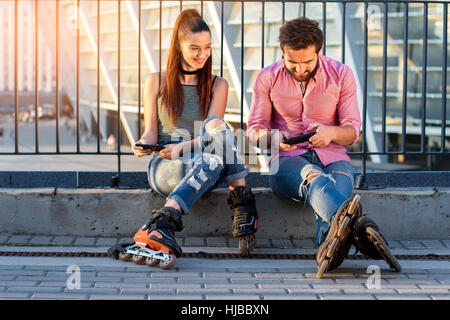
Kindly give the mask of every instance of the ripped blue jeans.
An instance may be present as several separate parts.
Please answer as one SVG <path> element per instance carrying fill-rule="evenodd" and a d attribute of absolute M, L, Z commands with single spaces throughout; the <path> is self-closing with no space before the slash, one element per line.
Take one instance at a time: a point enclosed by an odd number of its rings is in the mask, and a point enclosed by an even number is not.
<path fill-rule="evenodd" d="M 223 120 L 216 116 L 210 116 L 203 121 L 200 130 L 200 138 L 197 152 L 184 153 L 180 158 L 171 160 L 165 159 L 156 154 L 152 154 L 148 166 L 147 174 L 150 187 L 159 194 L 166 197 L 175 200 L 182 209 L 184 214 L 188 214 L 190 208 L 203 194 L 216 188 L 220 183 L 224 181 L 228 183 L 247 176 L 249 172 L 245 167 L 235 142 L 233 134 L 228 126 L 224 121 L 221 125 L 211 130 L 206 130 L 205 126 L 211 120 L 216 119 Z M 174 141 L 167 141 L 160 144 L 178 143 Z"/>
<path fill-rule="evenodd" d="M 301 155 L 292 157 L 281 157 L 273 161 L 279 161 L 278 166 L 271 166 L 271 169 L 278 167 L 278 171 L 270 174 L 269 179 L 270 186 L 274 193 L 298 201 L 302 201 L 311 206 L 314 210 L 317 224 L 316 235 L 316 243 L 318 247 L 325 238 L 330 228 L 332 219 L 339 208 L 350 196 L 353 190 L 354 178 L 352 164 L 346 161 L 338 161 L 325 166 L 321 162 L 314 150 Z M 321 174 L 313 178 L 308 184 L 307 180 L 308 174 L 314 171 L 319 171 Z"/>

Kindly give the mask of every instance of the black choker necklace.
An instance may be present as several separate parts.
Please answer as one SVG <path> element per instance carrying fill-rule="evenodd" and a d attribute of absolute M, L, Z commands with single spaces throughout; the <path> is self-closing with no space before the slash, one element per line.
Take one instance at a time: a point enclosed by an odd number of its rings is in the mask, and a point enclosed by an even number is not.
<path fill-rule="evenodd" d="M 194 71 L 187 71 L 180 67 L 181 74 L 182 73 L 186 75 L 193 75 L 198 73 L 200 69 L 198 69 Z"/>

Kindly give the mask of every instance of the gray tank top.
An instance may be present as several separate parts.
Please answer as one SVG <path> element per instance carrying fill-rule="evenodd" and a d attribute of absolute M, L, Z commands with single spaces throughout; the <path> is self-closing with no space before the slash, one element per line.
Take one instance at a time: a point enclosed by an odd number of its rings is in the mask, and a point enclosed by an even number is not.
<path fill-rule="evenodd" d="M 197 132 L 195 130 L 199 131 L 200 127 L 200 122 L 195 129 L 195 120 L 198 121 L 202 120 L 199 108 L 200 104 L 196 85 L 182 85 L 184 96 L 184 106 L 182 114 L 176 126 L 172 125 L 170 121 L 170 117 L 166 109 L 162 105 L 160 97 L 158 101 L 158 128 L 159 126 L 158 135 L 158 143 L 174 140 L 177 141 L 181 139 L 187 140 L 188 139 L 193 139 L 198 136 L 200 132 Z M 216 77 L 213 78 L 212 85 L 213 87 Z M 211 97 L 212 99 L 212 92 Z"/>

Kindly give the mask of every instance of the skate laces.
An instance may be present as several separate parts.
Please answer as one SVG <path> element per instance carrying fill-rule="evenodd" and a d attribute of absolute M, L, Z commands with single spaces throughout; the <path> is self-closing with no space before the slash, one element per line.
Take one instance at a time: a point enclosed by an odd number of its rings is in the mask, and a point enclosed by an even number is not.
<path fill-rule="evenodd" d="M 247 221 L 247 213 L 245 212 L 236 212 L 233 216 L 233 222 L 238 225 L 241 224 L 245 224 Z"/>

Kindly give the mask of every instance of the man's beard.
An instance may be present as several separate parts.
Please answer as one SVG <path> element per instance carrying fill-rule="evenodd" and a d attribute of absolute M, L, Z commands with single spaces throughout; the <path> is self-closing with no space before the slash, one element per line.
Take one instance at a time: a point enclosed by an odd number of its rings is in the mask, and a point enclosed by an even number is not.
<path fill-rule="evenodd" d="M 318 60 L 315 67 L 313 70 L 314 71 L 306 70 L 304 71 L 308 74 L 302 76 L 298 75 L 295 70 L 290 70 L 286 68 L 286 66 L 285 64 L 286 71 L 287 69 L 292 76 L 293 76 L 296 81 L 300 82 L 308 82 L 311 77 L 316 73 L 319 64 Z"/>
<path fill-rule="evenodd" d="M 307 82 L 312 76 L 312 72 L 308 70 L 304 71 L 308 74 L 300 76 L 294 71 L 296 70 L 289 70 L 292 75 L 296 81 Z"/>

